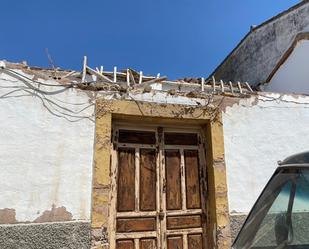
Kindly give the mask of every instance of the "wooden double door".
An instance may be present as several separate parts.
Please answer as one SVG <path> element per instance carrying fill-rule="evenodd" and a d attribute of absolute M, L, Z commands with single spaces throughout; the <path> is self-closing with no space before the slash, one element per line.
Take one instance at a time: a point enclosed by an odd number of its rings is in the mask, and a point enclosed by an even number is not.
<path fill-rule="evenodd" d="M 205 210 L 206 178 L 204 154 L 200 137 L 198 131 L 176 130 L 158 127 L 152 129 L 140 130 L 115 127 L 113 133 L 113 147 L 112 166 L 113 188 L 112 207 L 115 212 L 110 214 L 115 216 L 111 235 L 110 248 L 123 249 L 206 249 L 206 221 Z"/>

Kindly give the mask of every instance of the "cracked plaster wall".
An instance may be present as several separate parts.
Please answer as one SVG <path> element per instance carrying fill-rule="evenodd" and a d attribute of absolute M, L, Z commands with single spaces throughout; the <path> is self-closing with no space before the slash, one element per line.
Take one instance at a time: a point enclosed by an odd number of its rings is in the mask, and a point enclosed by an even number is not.
<path fill-rule="evenodd" d="M 232 214 L 247 214 L 276 168 L 278 160 L 282 160 L 290 155 L 308 150 L 309 96 L 285 95 L 266 93 L 260 93 L 247 99 L 241 99 L 239 103 L 227 107 L 223 115 L 224 140 L 225 144 L 225 155 L 227 171 L 228 194 L 229 200 L 229 209 Z"/>
<path fill-rule="evenodd" d="M 94 106 L 88 93 L 74 89 L 66 89 L 55 87 L 48 87 L 40 86 L 40 90 L 48 92 L 46 93 L 36 92 L 21 80 L 0 72 L 0 113 L 1 117 L 0 128 L 0 163 L 1 167 L 0 180 L 0 223 L 12 223 L 60 221 L 69 220 L 83 220 L 90 221 L 91 188 L 94 132 L 94 123 L 93 118 Z M 55 81 L 43 81 L 54 85 Z"/>

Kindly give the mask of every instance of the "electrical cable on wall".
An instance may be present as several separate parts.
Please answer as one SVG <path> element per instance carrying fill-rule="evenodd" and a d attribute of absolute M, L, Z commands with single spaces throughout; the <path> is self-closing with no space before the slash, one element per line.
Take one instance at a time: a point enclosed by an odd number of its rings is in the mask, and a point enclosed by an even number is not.
<path fill-rule="evenodd" d="M 52 84 L 43 83 L 32 79 L 28 77 L 13 70 L 7 68 L 3 68 L 2 66 L 1 70 L 10 72 L 26 79 L 34 83 L 41 85 L 48 86 L 61 87 L 68 88 L 73 86 L 75 85 L 77 85 L 72 83 L 68 85 Z M 79 84 L 78 82 L 77 84 Z"/>
<path fill-rule="evenodd" d="M 43 83 L 33 80 L 30 78 L 14 71 L 0 66 L 0 72 L 3 71 L 4 73 L 17 79 L 16 83 L 17 82 L 21 82 L 25 84 L 25 87 L 19 86 L 10 86 L 8 87 L 0 86 L 2 88 L 12 88 L 17 89 L 1 96 L 0 95 L 0 99 L 12 97 L 33 96 L 38 97 L 41 101 L 43 105 L 51 114 L 61 118 L 63 118 L 71 122 L 77 122 L 83 119 L 87 119 L 94 122 L 93 117 L 94 114 L 88 115 L 79 115 L 84 111 L 94 105 L 94 103 L 84 103 L 88 105 L 78 110 L 72 110 L 67 107 L 61 105 L 66 103 L 62 103 L 60 104 L 47 97 L 48 96 L 52 97 L 52 96 L 63 92 L 73 87 L 75 84 L 65 85 L 67 86 L 61 85 L 56 85 Z M 46 91 L 39 89 L 39 85 L 50 86 L 59 86 L 63 88 L 55 91 Z M 14 96 L 9 96 L 13 93 L 19 92 L 17 91 L 22 91 L 28 94 L 26 96 L 25 94 Z M 8 81 L 12 82 L 13 81 L 3 78 L 2 80 Z M 30 83 L 34 83 L 38 84 L 38 87 L 34 85 Z M 34 92 L 30 91 L 33 90 Z"/>

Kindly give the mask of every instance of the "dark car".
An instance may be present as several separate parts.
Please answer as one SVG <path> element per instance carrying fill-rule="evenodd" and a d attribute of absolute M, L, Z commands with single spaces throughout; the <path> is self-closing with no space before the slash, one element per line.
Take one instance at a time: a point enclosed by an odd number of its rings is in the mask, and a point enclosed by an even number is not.
<path fill-rule="evenodd" d="M 290 157 L 279 163 L 279 166 L 259 197 L 248 216 L 233 245 L 232 249 L 309 249 L 309 152 L 305 152 Z"/>

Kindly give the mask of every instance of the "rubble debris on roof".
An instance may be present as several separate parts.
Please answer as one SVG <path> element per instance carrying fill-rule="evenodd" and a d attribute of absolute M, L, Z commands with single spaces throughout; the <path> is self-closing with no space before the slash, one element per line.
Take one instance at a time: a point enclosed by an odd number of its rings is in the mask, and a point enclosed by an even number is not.
<path fill-rule="evenodd" d="M 4 61 L 5 66 L 0 67 L 4 70 L 5 68 L 9 70 L 21 70 L 30 75 L 34 75 L 33 81 L 39 79 L 49 80 L 53 80 L 59 83 L 59 84 L 77 87 L 83 90 L 96 91 L 112 91 L 125 92 L 129 90 L 139 90 L 143 92 L 149 92 L 153 90 L 158 91 L 164 91 L 169 93 L 172 95 L 178 93 L 188 93 L 193 92 L 201 94 L 232 95 L 239 96 L 254 93 L 254 91 L 248 83 L 217 81 L 214 77 L 206 79 L 204 78 L 184 78 L 176 80 L 168 80 L 168 78 L 159 74 L 155 76 L 144 75 L 142 71 L 138 72 L 132 69 L 118 70 L 115 66 L 113 71 L 105 71 L 103 67 L 92 68 L 87 65 L 87 57 L 84 57 L 83 68 L 81 71 L 65 70 L 58 68 L 41 68 L 28 66 L 27 63 L 12 63 Z"/>

